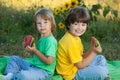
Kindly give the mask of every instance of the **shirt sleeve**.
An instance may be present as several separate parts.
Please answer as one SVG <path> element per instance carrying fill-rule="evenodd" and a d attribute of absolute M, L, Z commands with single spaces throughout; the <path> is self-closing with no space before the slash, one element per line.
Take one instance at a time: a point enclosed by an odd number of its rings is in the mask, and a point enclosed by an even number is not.
<path fill-rule="evenodd" d="M 80 52 L 82 52 L 79 45 L 70 44 L 73 46 L 69 46 L 68 51 L 69 58 L 71 63 L 76 63 L 82 61 L 83 57 L 82 59 L 82 53 Z"/>
<path fill-rule="evenodd" d="M 51 56 L 55 57 L 56 56 L 57 44 L 55 40 L 54 41 L 50 40 L 51 41 L 47 41 L 46 44 L 45 52 L 46 56 Z"/>

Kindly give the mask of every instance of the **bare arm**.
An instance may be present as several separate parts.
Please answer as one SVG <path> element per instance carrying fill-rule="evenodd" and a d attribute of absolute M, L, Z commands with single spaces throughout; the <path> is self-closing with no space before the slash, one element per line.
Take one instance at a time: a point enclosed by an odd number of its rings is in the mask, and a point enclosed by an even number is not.
<path fill-rule="evenodd" d="M 83 54 L 83 60 L 82 61 L 75 64 L 79 69 L 81 69 L 87 67 L 95 56 L 96 56 L 96 54 L 93 50 L 92 52 L 92 49 L 89 49 L 87 53 L 86 52 L 84 56 Z"/>
<path fill-rule="evenodd" d="M 91 62 L 93 59 L 97 54 L 97 53 L 101 53 L 102 51 L 102 50 L 101 46 L 99 42 L 98 43 L 99 46 L 96 47 L 95 44 L 95 42 L 91 40 L 91 46 L 89 50 L 83 55 L 83 60 L 80 62 L 75 63 L 75 64 L 79 69 L 87 67 Z"/>
<path fill-rule="evenodd" d="M 27 48 L 27 52 L 28 51 L 33 53 L 37 55 L 41 61 L 42 61 L 47 64 L 51 64 L 53 61 L 53 57 L 49 56 L 46 56 L 36 49 L 35 45 L 34 43 L 33 47 L 27 46 L 26 50 Z"/>

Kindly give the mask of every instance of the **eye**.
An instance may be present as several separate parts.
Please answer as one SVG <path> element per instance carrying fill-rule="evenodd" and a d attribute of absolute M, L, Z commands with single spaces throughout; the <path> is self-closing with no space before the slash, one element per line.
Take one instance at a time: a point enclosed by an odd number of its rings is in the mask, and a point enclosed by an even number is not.
<path fill-rule="evenodd" d="M 72 23 L 75 25 L 78 25 L 78 23 L 76 22 Z"/>
<path fill-rule="evenodd" d="M 82 26 L 86 26 L 87 24 L 86 23 L 82 23 Z"/>
<path fill-rule="evenodd" d="M 77 25 L 77 23 L 73 24 L 76 25 Z"/>
<path fill-rule="evenodd" d="M 44 19 L 44 23 L 48 23 L 48 19 Z"/>
<path fill-rule="evenodd" d="M 38 22 L 36 24 L 40 25 L 42 23 Z"/>

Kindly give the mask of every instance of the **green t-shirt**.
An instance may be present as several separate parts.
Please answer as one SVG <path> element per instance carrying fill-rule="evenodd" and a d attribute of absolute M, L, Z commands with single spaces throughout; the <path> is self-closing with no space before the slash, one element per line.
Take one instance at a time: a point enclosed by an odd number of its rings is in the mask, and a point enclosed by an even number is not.
<path fill-rule="evenodd" d="M 53 63 L 49 65 L 44 63 L 45 62 L 43 62 L 35 55 L 33 55 L 33 59 L 32 64 L 45 70 L 49 73 L 47 74 L 52 74 L 53 76 L 56 64 L 56 55 L 57 47 L 57 43 L 56 39 L 52 36 L 50 36 L 46 37 L 40 38 L 36 46 L 36 48 L 46 56 L 50 56 L 54 57 Z"/>

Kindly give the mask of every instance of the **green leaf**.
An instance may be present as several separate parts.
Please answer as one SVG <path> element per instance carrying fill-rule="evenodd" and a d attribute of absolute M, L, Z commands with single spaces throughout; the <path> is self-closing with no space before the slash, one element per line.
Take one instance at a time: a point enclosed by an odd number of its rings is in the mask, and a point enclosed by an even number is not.
<path fill-rule="evenodd" d="M 97 5 L 93 5 L 91 11 L 95 12 L 99 10 L 97 9 L 101 9 L 101 5 L 99 4 L 95 4 Z"/>
<path fill-rule="evenodd" d="M 106 8 L 105 10 L 104 8 L 103 15 L 105 18 L 106 16 L 110 11 L 110 8 Z"/>
<path fill-rule="evenodd" d="M 118 17 L 118 12 L 119 11 L 115 10 L 110 11 L 112 12 L 112 15 L 113 13 L 115 17 Z"/>

